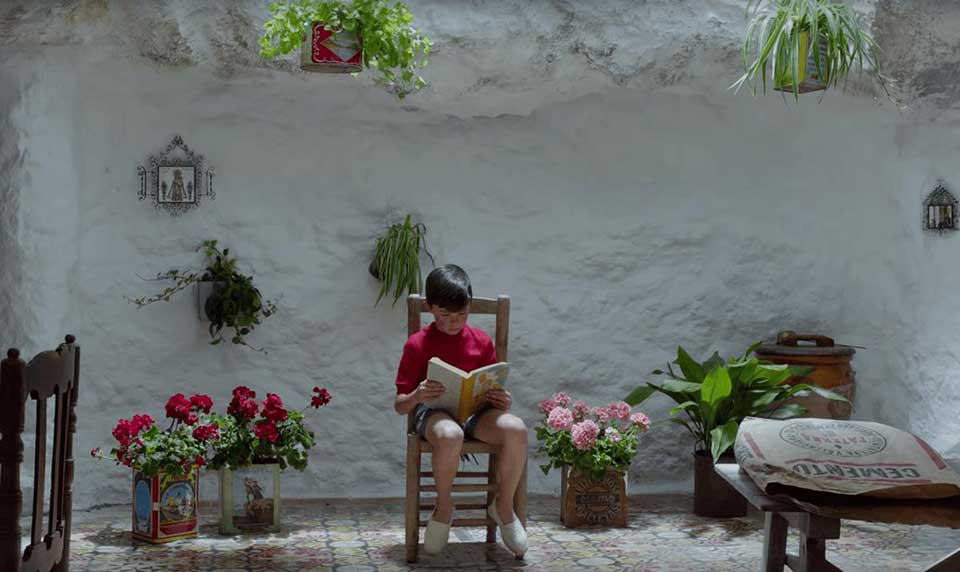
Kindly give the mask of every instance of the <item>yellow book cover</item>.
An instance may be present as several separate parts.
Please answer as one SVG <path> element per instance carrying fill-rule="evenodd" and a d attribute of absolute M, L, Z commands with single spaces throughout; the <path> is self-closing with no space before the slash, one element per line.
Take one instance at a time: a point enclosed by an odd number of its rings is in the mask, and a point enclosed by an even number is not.
<path fill-rule="evenodd" d="M 484 394 L 491 389 L 502 389 L 506 381 L 509 369 L 508 362 L 500 362 L 466 372 L 449 364 L 434 356 L 428 363 L 427 379 L 442 383 L 446 389 L 440 397 L 424 402 L 427 407 L 448 411 L 461 425 L 478 408 L 483 401 Z"/>

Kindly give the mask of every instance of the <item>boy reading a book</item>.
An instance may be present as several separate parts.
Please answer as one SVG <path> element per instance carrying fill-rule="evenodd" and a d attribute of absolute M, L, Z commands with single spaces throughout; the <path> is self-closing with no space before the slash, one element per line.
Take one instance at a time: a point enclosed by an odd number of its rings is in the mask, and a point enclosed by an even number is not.
<path fill-rule="evenodd" d="M 413 411 L 416 431 L 432 445 L 432 465 L 437 491 L 436 505 L 425 531 L 424 548 L 430 554 L 440 553 L 447 543 L 453 512 L 451 489 L 458 466 L 464 439 L 475 439 L 500 446 L 496 499 L 487 512 L 499 527 L 503 541 L 514 554 L 522 555 L 527 549 L 526 531 L 513 511 L 513 498 L 526 462 L 527 448 L 527 429 L 522 419 L 508 412 L 511 405 L 510 393 L 502 389 L 489 390 L 485 395 L 485 404 L 460 426 L 448 412 L 428 408 L 423 402 L 437 398 L 444 392 L 443 384 L 426 379 L 429 359 L 436 357 L 465 371 L 496 363 L 495 349 L 488 335 L 481 330 L 467 325 L 472 288 L 466 272 L 458 266 L 450 264 L 434 269 L 427 277 L 425 287 L 427 307 L 434 317 L 434 322 L 410 336 L 404 346 L 396 379 L 395 411 L 404 415 Z"/>

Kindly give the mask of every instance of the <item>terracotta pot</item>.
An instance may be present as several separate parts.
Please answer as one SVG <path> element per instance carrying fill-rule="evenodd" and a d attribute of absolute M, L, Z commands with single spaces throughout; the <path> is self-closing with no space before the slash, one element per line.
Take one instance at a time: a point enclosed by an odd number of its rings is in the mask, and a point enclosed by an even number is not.
<path fill-rule="evenodd" d="M 739 517 L 747 515 L 747 501 L 734 489 L 715 473 L 713 460 L 712 456 L 705 452 L 696 452 L 694 456 L 695 471 L 694 492 L 694 513 L 700 516 L 719 518 Z M 721 462 L 736 462 L 732 455 L 725 455 L 721 457 Z"/>
<path fill-rule="evenodd" d="M 626 474 L 610 470 L 597 482 L 578 471 L 563 467 L 561 475 L 561 520 L 564 525 L 571 528 L 588 525 L 626 526 L 627 513 Z"/>
<path fill-rule="evenodd" d="M 306 35 L 301 45 L 300 56 L 300 68 L 306 71 L 325 73 L 353 73 L 362 71 L 362 41 L 355 33 L 344 30 L 329 30 L 321 23 L 316 23 L 311 26 L 311 33 Z"/>
<path fill-rule="evenodd" d="M 776 342 L 762 344 L 755 352 L 758 358 L 772 363 L 813 367 L 809 375 L 792 377 L 785 382 L 791 384 L 803 383 L 828 389 L 847 398 L 849 403 L 834 401 L 814 395 L 792 399 L 787 403 L 798 403 L 807 409 L 806 417 L 812 417 L 832 419 L 850 419 L 855 388 L 855 373 L 850 363 L 855 352 L 853 347 L 835 344 L 832 338 L 815 334 L 800 334 L 790 331 L 783 331 L 778 334 Z M 799 342 L 811 342 L 816 345 L 803 344 Z"/>

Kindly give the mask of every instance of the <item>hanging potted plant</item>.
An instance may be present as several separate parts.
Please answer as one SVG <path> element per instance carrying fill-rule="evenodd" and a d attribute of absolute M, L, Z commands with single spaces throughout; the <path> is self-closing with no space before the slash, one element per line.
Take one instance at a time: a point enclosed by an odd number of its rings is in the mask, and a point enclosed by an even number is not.
<path fill-rule="evenodd" d="M 119 420 L 112 433 L 118 443 L 107 456 L 97 447 L 90 453 L 94 458 L 110 459 L 133 470 L 132 508 L 132 536 L 154 544 L 198 536 L 198 469 L 204 465 L 208 443 L 217 439 L 217 429 L 208 418 L 213 403 L 208 396 L 199 394 L 187 398 L 183 393 L 177 393 L 169 398 L 165 406 L 166 416 L 172 420 L 167 430 L 161 429 L 151 416 L 145 414 Z"/>
<path fill-rule="evenodd" d="M 304 427 L 303 415 L 307 407 L 299 411 L 286 409 L 279 396 L 268 392 L 262 404 L 257 404 L 255 392 L 244 386 L 238 386 L 233 391 L 226 415 L 213 414 L 212 422 L 218 429 L 218 439 L 212 443 L 213 454 L 208 465 L 210 469 L 219 471 L 221 516 L 219 529 L 224 534 L 235 534 L 246 531 L 273 532 L 279 530 L 280 506 L 280 472 L 289 466 L 301 471 L 307 466 L 309 450 L 315 445 L 315 435 Z M 318 408 L 328 404 L 332 397 L 327 390 L 315 387 L 308 407 Z"/>
<path fill-rule="evenodd" d="M 745 516 L 747 508 L 745 499 L 715 474 L 713 465 L 721 459 L 734 443 L 740 423 L 748 416 L 781 419 L 803 416 L 807 410 L 798 404 L 785 402 L 792 397 L 813 393 L 830 400 L 846 402 L 846 398 L 822 388 L 805 384 L 786 384 L 789 378 L 808 374 L 811 368 L 771 364 L 749 357 L 760 344 L 747 348 L 743 356 L 732 358 L 727 362 L 716 353 L 702 363 L 695 360 L 680 346 L 674 363 L 680 368 L 678 373 L 668 363 L 667 371 L 655 370 L 653 375 L 665 375 L 667 379 L 657 382 L 649 382 L 633 391 L 624 399 L 628 404 L 637 405 L 654 393 L 663 393 L 679 404 L 670 410 L 671 420 L 687 429 L 694 436 L 694 513 L 701 516 L 718 517 Z"/>
<path fill-rule="evenodd" d="M 175 285 L 165 288 L 160 294 L 128 300 L 139 308 L 158 301 L 169 301 L 173 295 L 193 284 L 197 285 L 198 302 L 210 324 L 208 328 L 212 346 L 224 341 L 224 328 L 233 328 L 233 334 L 230 338 L 232 343 L 249 347 L 258 351 L 264 350 L 249 345 L 245 337 L 264 319 L 276 313 L 275 302 L 263 299 L 259 290 L 254 285 L 251 277 L 243 274 L 237 270 L 237 260 L 229 255 L 229 249 L 219 250 L 216 240 L 206 240 L 197 250 L 203 250 L 207 263 L 205 269 L 200 271 L 184 271 L 176 268 L 157 275 L 155 280 L 173 280 Z"/>
<path fill-rule="evenodd" d="M 431 41 L 411 26 L 412 14 L 403 2 L 382 0 L 292 0 L 285 2 L 274 2 L 269 5 L 271 17 L 264 25 L 264 31 L 259 40 L 261 56 L 269 58 L 287 54 L 300 46 L 300 67 L 306 71 L 332 73 L 356 73 L 365 68 L 376 71 L 375 82 L 401 99 L 426 85 L 419 71 L 426 65 L 431 45 Z"/>
<path fill-rule="evenodd" d="M 795 100 L 802 93 L 836 87 L 855 64 L 862 72 L 864 59 L 872 67 L 885 91 L 888 91 L 883 77 L 879 73 L 876 42 L 859 24 L 856 14 L 849 6 L 829 0 L 751 0 L 747 7 L 748 22 L 742 48 L 744 72 L 730 88 L 738 90 L 746 83 L 750 83 L 752 92 L 756 94 L 758 81 L 762 92 L 766 92 L 768 78 L 773 80 L 773 89 L 793 93 Z"/>
<path fill-rule="evenodd" d="M 426 228 L 423 223 L 412 224 L 410 215 L 406 215 L 403 223 L 394 223 L 377 238 L 374 255 L 368 269 L 372 276 L 382 282 L 375 304 L 388 293 L 392 293 L 394 306 L 403 293 L 420 293 L 422 282 L 422 275 L 420 267 L 420 257 L 421 249 L 434 265 L 434 259 L 427 249 L 425 240 Z"/>

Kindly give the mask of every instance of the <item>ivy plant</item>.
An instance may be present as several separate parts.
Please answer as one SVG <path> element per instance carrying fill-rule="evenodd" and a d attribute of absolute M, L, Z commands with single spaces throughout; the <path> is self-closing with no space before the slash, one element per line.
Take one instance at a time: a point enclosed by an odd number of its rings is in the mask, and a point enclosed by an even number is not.
<path fill-rule="evenodd" d="M 422 223 L 412 223 L 410 215 L 407 215 L 403 223 L 396 223 L 392 225 L 377 238 L 373 260 L 369 266 L 370 273 L 382 283 L 375 304 L 388 294 L 392 294 L 395 304 L 404 293 L 419 293 L 422 285 L 422 274 L 420 266 L 420 254 L 422 250 L 434 265 L 434 259 L 426 247 L 426 226 Z"/>
<path fill-rule="evenodd" d="M 259 42 L 261 57 L 272 58 L 289 53 L 300 46 L 313 23 L 321 23 L 329 30 L 344 30 L 355 33 L 361 39 L 363 67 L 376 71 L 375 82 L 401 98 L 427 85 L 420 72 L 426 65 L 432 44 L 430 40 L 411 26 L 412 13 L 403 2 L 382 0 L 289 0 L 269 4 L 271 18 L 265 22 Z"/>
<path fill-rule="evenodd" d="M 200 281 L 214 282 L 213 292 L 203 306 L 210 321 L 209 330 L 212 346 L 225 341 L 224 328 L 234 329 L 230 339 L 232 343 L 249 347 L 258 351 L 264 350 L 249 345 L 245 338 L 262 320 L 276 313 L 276 305 L 274 301 L 263 299 L 259 290 L 254 285 L 251 277 L 243 274 L 237 270 L 237 261 L 226 248 L 221 251 L 216 240 L 205 240 L 198 249 L 203 251 L 207 263 L 205 269 L 200 271 L 173 269 L 158 274 L 155 279 L 174 281 L 173 285 L 166 288 L 159 294 L 127 300 L 141 307 L 160 301 L 170 301 L 173 295 Z"/>

